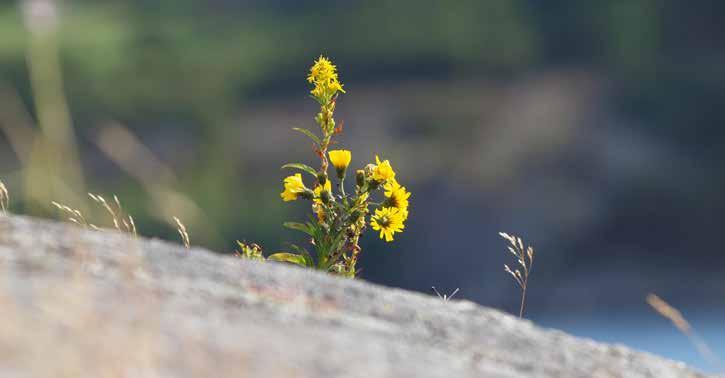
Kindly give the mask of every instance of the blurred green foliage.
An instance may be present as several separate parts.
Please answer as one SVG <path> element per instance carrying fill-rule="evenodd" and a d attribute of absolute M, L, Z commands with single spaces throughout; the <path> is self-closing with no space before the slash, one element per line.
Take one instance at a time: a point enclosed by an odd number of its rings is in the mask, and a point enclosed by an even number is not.
<path fill-rule="evenodd" d="M 132 118 L 137 115 L 177 113 L 181 109 L 203 113 L 221 106 L 220 102 L 241 101 L 250 86 L 271 80 L 282 80 L 300 76 L 296 62 L 306 61 L 323 51 L 333 52 L 344 60 L 341 64 L 363 67 L 373 75 L 390 70 L 391 64 L 402 70 L 422 64 L 481 66 L 506 69 L 529 64 L 536 55 L 534 35 L 516 1 L 470 1 L 451 2 L 435 2 L 423 7 L 416 1 L 359 1 L 343 5 L 332 2 L 323 7 L 314 6 L 276 7 L 263 2 L 238 6 L 191 1 L 119 2 L 68 2 L 62 10 L 61 45 L 69 97 L 82 99 L 74 103 L 74 111 L 117 115 Z M 18 6 L 0 7 L 0 67 L 4 78 L 11 77 L 18 83 L 23 82 L 25 33 Z M 380 56 L 386 56 L 387 65 L 380 67 Z"/>
<path fill-rule="evenodd" d="M 213 1 L 170 0 L 148 1 L 73 1 L 63 2 L 61 34 L 63 59 L 69 96 L 75 99 L 73 110 L 84 115 L 109 114 L 130 119 L 183 112 L 203 118 L 199 113 L 217 112 L 245 100 L 250 88 L 263 83 L 288 81 L 298 77 L 297 66 L 322 52 L 335 55 L 342 65 L 371 76 L 399 73 L 414 75 L 434 73 L 507 73 L 525 71 L 552 62 L 574 61 L 605 66 L 618 73 L 642 81 L 655 79 L 660 72 L 680 63 L 663 59 L 679 50 L 698 48 L 690 42 L 701 34 L 721 34 L 714 30 L 690 30 L 692 39 L 674 35 L 696 22 L 704 29 L 724 6 L 708 0 L 691 6 L 675 1 L 638 0 L 606 2 L 467 0 L 453 2 L 404 0 L 398 1 Z M 10 79 L 22 89 L 25 80 L 24 57 L 26 36 L 18 4 L 7 3 L 0 8 L 0 71 L 4 80 Z"/>
<path fill-rule="evenodd" d="M 267 201 L 245 201 L 244 187 L 235 175 L 244 168 L 244 162 L 229 161 L 223 152 L 237 147 L 229 136 L 228 125 L 239 105 L 253 99 L 253 93 L 265 86 L 303 85 L 301 68 L 322 52 L 334 55 L 347 72 L 362 71 L 362 75 L 379 77 L 392 74 L 425 75 L 435 71 L 444 73 L 452 67 L 510 70 L 528 64 L 536 57 L 533 33 L 527 26 L 520 4 L 504 1 L 462 1 L 455 4 L 440 2 L 422 6 L 416 1 L 367 1 L 340 3 L 251 2 L 240 5 L 227 2 L 176 1 L 132 1 L 124 2 L 70 1 L 62 3 L 58 37 L 66 92 L 76 128 L 94 127 L 99 121 L 117 119 L 143 135 L 146 131 L 144 125 L 153 124 L 155 130 L 167 127 L 187 127 L 203 150 L 184 175 L 184 187 L 212 217 L 221 234 L 228 237 L 241 228 L 264 239 L 273 237 L 271 224 L 249 214 L 275 212 L 264 203 L 277 205 L 275 190 L 265 190 Z M 28 38 L 19 3 L 0 6 L 0 77 L 19 91 L 28 106 L 33 101 L 28 81 L 25 57 Z M 121 192 L 132 211 L 137 210 L 142 231 L 152 232 L 164 229 L 132 204 L 141 203 L 137 184 L 122 180 L 106 180 L 102 186 Z M 213 197 L 201 195 L 210 191 L 216 193 Z M 215 246 L 224 241 L 210 240 Z"/>
<path fill-rule="evenodd" d="M 246 168 L 244 162 L 229 161 L 223 152 L 237 148 L 228 128 L 240 106 L 291 87 L 299 94 L 305 73 L 300 70 L 321 53 L 331 55 L 348 76 L 376 81 L 460 77 L 511 77 L 557 65 L 573 65 L 608 74 L 620 89 L 614 102 L 634 116 L 655 121 L 656 126 L 675 138 L 688 135 L 686 123 L 702 118 L 722 94 L 724 71 L 721 56 L 711 48 L 725 34 L 717 28 L 725 11 L 724 3 L 712 0 L 689 4 L 672 0 L 639 0 L 603 2 L 498 0 L 422 1 L 418 0 L 302 1 L 290 0 L 237 2 L 218 0 L 94 1 L 68 0 L 61 4 L 59 38 L 65 88 L 76 128 L 82 130 L 108 119 L 117 119 L 143 136 L 151 124 L 154 130 L 182 127 L 203 148 L 181 179 L 184 189 L 209 213 L 225 238 L 244 228 L 251 235 L 261 234 L 262 243 L 273 238 L 277 224 L 269 225 L 251 214 L 280 212 L 275 185 L 256 191 L 252 200 L 237 175 Z M 0 83 L 15 87 L 30 110 L 32 101 L 25 59 L 27 36 L 19 3 L 0 4 Z M 142 196 L 137 184 L 122 180 L 103 184 L 124 192 L 121 196 Z M 152 230 L 163 229 L 142 213 L 139 222 Z M 725 119 L 722 111 L 705 120 L 709 126 Z M 680 94 L 683 89 L 692 94 L 683 111 Z M 140 201 L 124 198 L 131 210 Z M 214 240 L 209 242 L 216 247 L 230 240 Z"/>

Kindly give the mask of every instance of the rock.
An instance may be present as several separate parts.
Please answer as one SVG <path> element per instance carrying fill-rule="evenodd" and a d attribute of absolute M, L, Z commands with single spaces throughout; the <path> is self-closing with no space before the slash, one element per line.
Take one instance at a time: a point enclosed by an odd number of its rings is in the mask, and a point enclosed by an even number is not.
<path fill-rule="evenodd" d="M 496 310 L 485 308 L 464 300 L 445 302 L 435 297 L 373 285 L 360 280 L 349 280 L 281 264 L 254 262 L 155 240 L 135 239 L 121 233 L 90 231 L 75 226 L 23 217 L 0 215 L 0 376 L 11 377 L 468 377 L 703 377 L 683 364 L 619 346 L 602 344 L 539 327 Z"/>

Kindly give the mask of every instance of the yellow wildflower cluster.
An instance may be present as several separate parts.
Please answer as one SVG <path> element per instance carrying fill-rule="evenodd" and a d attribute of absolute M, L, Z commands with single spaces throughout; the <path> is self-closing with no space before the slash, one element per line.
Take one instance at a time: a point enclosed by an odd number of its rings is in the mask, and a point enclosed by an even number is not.
<path fill-rule="evenodd" d="M 398 183 L 395 172 L 389 160 L 381 160 L 377 155 L 374 162 L 355 172 L 354 190 L 346 194 L 345 178 L 352 159 L 351 151 L 342 149 L 328 151 L 328 147 L 334 143 L 333 138 L 343 130 L 336 127 L 333 116 L 338 93 L 345 93 L 339 80 L 337 70 L 330 60 L 322 56 L 315 61 L 306 80 L 314 85 L 310 93 L 320 103 L 320 111 L 315 119 L 322 132 L 321 136 L 307 129 L 296 129 L 313 140 L 315 151 L 321 162 L 319 170 L 300 163 L 288 164 L 282 167 L 297 169 L 309 174 L 314 181 L 312 186 L 306 187 L 300 172 L 284 179 L 284 190 L 279 196 L 285 201 L 293 201 L 301 198 L 310 200 L 316 219 L 305 223 L 285 222 L 286 227 L 304 232 L 312 238 L 312 244 L 316 252 L 314 259 L 304 248 L 293 246 L 298 254 L 284 252 L 273 254 L 268 260 L 283 261 L 313 267 L 351 277 L 356 276 L 356 265 L 361 249 L 358 244 L 360 236 L 367 226 L 378 232 L 381 239 L 389 242 L 394 240 L 394 235 L 403 231 L 409 214 L 409 200 L 411 193 Z M 337 183 L 333 186 L 328 173 L 329 164 L 335 169 Z M 371 202 L 371 195 L 377 191 L 384 193 L 379 203 Z"/>
<path fill-rule="evenodd" d="M 402 232 L 404 224 L 408 217 L 409 199 L 411 195 L 404 186 L 400 185 L 395 178 L 395 173 L 388 160 L 381 161 L 376 155 L 376 164 L 369 164 L 368 174 L 362 173 L 362 178 L 358 183 L 355 194 L 362 194 L 366 203 L 371 191 L 383 187 L 385 198 L 380 207 L 371 218 L 370 224 L 374 230 L 380 231 L 380 238 L 389 242 L 394 240 L 393 235 L 398 232 Z M 325 216 L 324 205 L 332 198 L 332 188 L 330 180 L 326 180 L 324 185 L 317 184 L 312 194 L 313 208 L 318 217 L 319 222 L 325 222 Z M 299 173 L 288 177 L 284 181 L 284 190 L 280 195 L 284 201 L 296 200 L 309 190 L 305 186 Z M 331 161 L 338 173 L 338 177 L 344 186 L 344 175 L 351 160 L 351 152 L 346 150 L 333 150 L 328 153 Z M 355 202 L 360 206 L 360 202 Z"/>
<path fill-rule="evenodd" d="M 314 87 L 311 91 L 312 96 L 322 103 L 330 100 L 338 91 L 344 93 L 343 86 L 338 79 L 337 67 L 328 59 L 322 56 L 321 55 L 311 68 L 307 78 L 308 82 L 314 84 Z"/>

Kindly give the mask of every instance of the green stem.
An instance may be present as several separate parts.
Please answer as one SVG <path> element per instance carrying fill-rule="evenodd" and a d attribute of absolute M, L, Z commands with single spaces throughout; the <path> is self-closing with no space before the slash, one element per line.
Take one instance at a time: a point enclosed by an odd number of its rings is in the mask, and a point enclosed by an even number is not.
<path fill-rule="evenodd" d="M 340 180 L 339 185 L 339 187 L 342 197 L 346 197 L 346 195 L 344 185 L 345 178 L 343 176 Z"/>

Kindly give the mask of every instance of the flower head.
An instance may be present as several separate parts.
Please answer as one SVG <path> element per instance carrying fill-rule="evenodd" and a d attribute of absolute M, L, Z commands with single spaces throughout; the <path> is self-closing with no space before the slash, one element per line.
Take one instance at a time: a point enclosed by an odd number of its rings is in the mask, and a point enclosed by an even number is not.
<path fill-rule="evenodd" d="M 390 179 L 394 179 L 395 173 L 389 161 L 385 160 L 381 162 L 378 156 L 376 155 L 376 165 L 373 170 L 372 175 L 373 180 L 378 181 L 376 182 L 382 183 L 386 182 Z"/>
<path fill-rule="evenodd" d="M 319 223 L 323 223 L 326 219 L 325 214 L 325 205 L 322 199 L 322 192 L 324 191 L 331 194 L 331 184 L 329 180 L 327 180 L 324 185 L 317 185 L 312 193 L 314 194 L 312 207 L 313 211 L 317 216 Z"/>
<path fill-rule="evenodd" d="M 387 197 L 384 203 L 384 206 L 396 208 L 402 211 L 404 215 L 404 220 L 407 219 L 409 202 L 408 198 L 412 195 L 406 189 L 406 188 L 400 185 L 395 178 L 391 178 L 383 187 L 385 196 Z"/>
<path fill-rule="evenodd" d="M 321 55 L 315 62 L 310 69 L 310 73 L 307 78 L 309 83 L 315 83 L 315 82 L 333 79 L 337 79 L 336 66 L 327 58 Z"/>
<path fill-rule="evenodd" d="M 322 203 L 321 196 L 322 196 L 322 192 L 325 191 L 329 193 L 331 193 L 331 184 L 329 180 L 326 180 L 324 185 L 317 185 L 313 191 L 314 195 L 314 202 L 317 203 Z"/>
<path fill-rule="evenodd" d="M 331 61 L 323 56 L 320 56 L 311 68 L 307 79 L 309 83 L 314 84 L 314 87 L 311 91 L 311 95 L 321 101 L 328 102 L 337 91 L 345 93 L 341 84 L 338 79 L 337 68 Z"/>
<path fill-rule="evenodd" d="M 351 161 L 351 152 L 348 150 L 333 150 L 328 153 L 332 164 L 335 168 L 338 176 L 341 180 L 345 175 L 345 173 Z"/>
<path fill-rule="evenodd" d="M 286 202 L 296 200 L 300 195 L 304 195 L 306 191 L 310 191 L 305 186 L 302 180 L 301 174 L 298 173 L 293 176 L 289 176 L 284 179 L 284 191 L 280 195 L 282 199 Z"/>
<path fill-rule="evenodd" d="M 404 214 L 400 209 L 389 207 L 384 207 L 381 209 L 376 209 L 374 214 L 371 218 L 370 224 L 375 231 L 380 231 L 380 238 L 384 239 L 388 242 L 393 241 L 393 233 L 400 232 L 404 229 L 403 218 Z"/>

